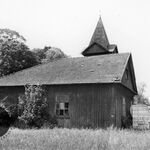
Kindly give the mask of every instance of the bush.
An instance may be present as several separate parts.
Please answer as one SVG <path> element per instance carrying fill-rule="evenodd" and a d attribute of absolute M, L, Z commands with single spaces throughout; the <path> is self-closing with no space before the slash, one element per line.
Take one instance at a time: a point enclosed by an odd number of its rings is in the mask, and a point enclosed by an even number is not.
<path fill-rule="evenodd" d="M 48 104 L 46 96 L 46 91 L 44 86 L 40 85 L 26 85 L 25 88 L 25 93 L 21 95 L 18 97 L 18 104 L 14 101 L 17 100 L 17 98 L 16 96 L 8 96 L 3 99 L 0 104 L 2 105 L 2 107 L 6 109 L 9 114 L 9 115 L 11 118 L 11 124 L 13 127 L 22 128 L 20 129 L 33 128 L 41 128 L 45 127 L 52 128 L 57 126 L 57 120 L 55 116 L 51 116 L 48 112 Z"/>
<path fill-rule="evenodd" d="M 16 98 L 14 95 L 14 97 L 12 96 L 8 96 L 6 97 L 5 98 L 1 100 L 0 104 L 1 106 L 0 107 L 5 109 L 8 113 L 10 118 L 9 119 L 10 123 L 11 121 L 11 125 L 15 125 L 14 124 L 17 119 L 18 115 L 18 105 L 13 103 L 17 103 L 15 102 Z"/>
<path fill-rule="evenodd" d="M 25 94 L 19 97 L 19 102 L 18 106 L 19 114 L 19 120 L 20 120 L 24 121 L 26 125 L 32 128 L 32 127 L 36 127 L 39 128 L 43 126 L 44 122 L 48 121 L 49 117 L 48 111 L 48 105 L 46 96 L 46 92 L 44 86 L 38 85 L 26 85 L 25 88 Z"/>
<path fill-rule="evenodd" d="M 122 128 L 131 128 L 132 126 L 132 117 L 133 116 L 129 115 L 125 117 L 123 116 L 122 115 L 121 120 Z"/>

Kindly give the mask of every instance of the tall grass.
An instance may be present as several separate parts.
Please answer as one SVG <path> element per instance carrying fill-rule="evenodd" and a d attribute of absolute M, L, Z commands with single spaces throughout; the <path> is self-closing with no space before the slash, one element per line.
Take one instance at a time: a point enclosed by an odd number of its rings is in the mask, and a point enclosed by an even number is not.
<path fill-rule="evenodd" d="M 141 131 L 125 130 L 121 130 L 109 128 L 107 130 L 97 129 L 94 130 L 90 129 L 60 129 L 56 128 L 55 129 L 51 129 L 29 130 L 25 130 L 13 129 L 9 135 L 8 135 L 4 138 L 0 140 L 0 150 L 149 150 L 150 148 L 150 131 Z"/>

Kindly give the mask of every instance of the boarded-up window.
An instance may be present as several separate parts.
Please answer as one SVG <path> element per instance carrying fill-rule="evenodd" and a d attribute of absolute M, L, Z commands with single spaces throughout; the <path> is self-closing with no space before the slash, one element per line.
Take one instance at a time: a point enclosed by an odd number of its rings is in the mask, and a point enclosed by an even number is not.
<path fill-rule="evenodd" d="M 60 94 L 62 95 L 58 94 L 60 95 L 56 95 L 55 100 L 56 98 L 56 115 L 59 117 L 69 117 L 69 95 L 64 95 Z"/>
<path fill-rule="evenodd" d="M 123 116 L 126 117 L 126 101 L 124 96 L 123 98 L 123 103 L 122 101 L 123 109 Z"/>

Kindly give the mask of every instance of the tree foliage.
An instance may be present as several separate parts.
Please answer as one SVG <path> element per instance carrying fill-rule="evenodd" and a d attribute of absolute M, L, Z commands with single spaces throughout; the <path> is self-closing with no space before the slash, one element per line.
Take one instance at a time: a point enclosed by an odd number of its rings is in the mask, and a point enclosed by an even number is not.
<path fill-rule="evenodd" d="M 17 32 L 13 30 L 7 29 L 0 29 L 0 43 L 3 43 L 1 42 L 12 40 L 12 39 L 20 42 L 25 42 L 26 40 L 24 37 Z"/>
<path fill-rule="evenodd" d="M 33 53 L 34 52 L 31 52 L 27 46 L 23 43 L 12 39 L 13 40 L 7 40 L 1 43 L 0 46 L 0 76 L 6 75 L 12 73 L 31 67 L 38 64 L 38 62 L 36 58 Z"/>
<path fill-rule="evenodd" d="M 48 106 L 45 90 L 43 86 L 39 85 L 26 85 L 25 88 L 25 92 L 24 96 L 20 97 L 19 98 L 19 106 L 18 106 L 21 111 L 22 109 L 22 113 L 19 119 L 25 121 L 26 124 L 31 127 L 41 127 L 46 120 L 48 120 L 48 114 L 47 110 Z"/>
<path fill-rule="evenodd" d="M 17 102 L 14 101 L 16 101 L 16 97 L 8 96 L 4 97 L 3 99 L 1 99 L 0 103 L 0 107 L 4 109 L 9 115 L 10 118 L 9 118 L 8 122 L 10 122 L 12 126 L 14 125 L 16 120 L 17 120 L 18 114 L 18 107 Z"/>
<path fill-rule="evenodd" d="M 52 61 L 63 58 L 67 58 L 68 56 L 62 51 L 61 50 L 61 49 L 53 47 L 47 46 L 45 46 L 44 49 L 33 49 L 33 51 L 37 57 L 38 61 L 42 63 L 46 63 Z"/>
<path fill-rule="evenodd" d="M 138 86 L 138 96 L 137 94 L 134 98 L 134 103 L 147 104 L 149 104 L 149 100 L 145 95 L 146 84 L 144 83 L 140 83 Z"/>
<path fill-rule="evenodd" d="M 0 29 L 0 76 L 2 76 L 10 74 L 27 68 L 40 64 L 45 63 L 59 59 L 67 57 L 67 55 L 63 53 L 60 49 L 48 46 L 45 46 L 44 49 L 33 49 L 33 51 L 31 51 L 25 43 L 26 39 L 21 35 L 17 32 L 13 30 L 7 29 Z"/>

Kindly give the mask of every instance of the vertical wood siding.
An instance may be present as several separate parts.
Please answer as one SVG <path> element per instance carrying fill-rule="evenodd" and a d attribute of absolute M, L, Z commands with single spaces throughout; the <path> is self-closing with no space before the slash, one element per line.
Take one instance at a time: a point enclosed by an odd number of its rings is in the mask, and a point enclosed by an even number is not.
<path fill-rule="evenodd" d="M 48 100 L 49 110 L 48 110 L 51 115 L 51 116 L 55 116 L 55 96 L 58 94 L 68 94 L 70 98 L 69 99 L 69 111 L 70 119 L 65 121 L 65 123 L 71 127 L 90 127 L 94 128 L 99 127 L 107 127 L 112 125 L 112 124 L 118 127 L 121 127 L 122 105 L 122 101 L 123 97 L 125 97 L 126 103 L 126 110 L 129 115 L 130 111 L 131 102 L 133 99 L 134 94 L 127 88 L 120 84 L 90 84 L 82 85 L 84 84 L 80 85 L 52 85 L 47 86 L 47 96 Z M 16 96 L 16 101 L 18 94 L 25 92 L 23 87 L 1 87 L 0 90 L 0 99 L 1 99 L 5 96 L 9 95 L 13 96 L 12 95 Z"/>
<path fill-rule="evenodd" d="M 133 102 L 133 98 L 135 94 L 125 87 L 120 84 L 116 84 L 118 85 L 114 85 L 115 94 L 114 98 L 117 103 L 116 116 L 116 125 L 117 127 L 121 127 L 121 116 L 123 116 L 123 106 L 122 108 L 123 104 L 123 98 L 125 98 L 126 108 L 126 116 L 129 116 L 130 115 L 130 111 L 131 103 Z"/>
<path fill-rule="evenodd" d="M 70 96 L 69 107 L 70 119 L 70 123 L 71 127 L 105 127 L 109 126 L 114 123 L 115 118 L 114 120 L 115 111 L 113 97 L 112 92 L 113 94 L 113 86 L 108 84 L 91 84 L 87 85 L 71 85 L 53 86 L 49 86 L 48 89 L 49 110 L 52 116 L 56 114 L 54 109 L 55 105 L 55 96 L 57 93 L 64 94 L 69 94 Z"/>
<path fill-rule="evenodd" d="M 0 87 L 0 101 L 6 97 L 11 97 L 11 101 L 7 103 L 18 103 L 18 98 L 19 94 L 23 94 L 24 92 L 24 87 Z"/>

